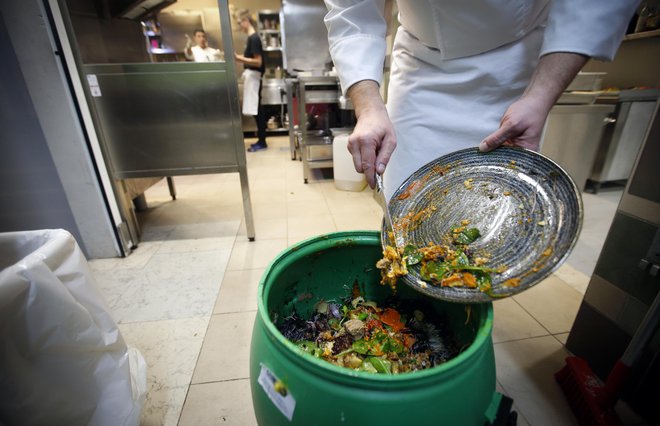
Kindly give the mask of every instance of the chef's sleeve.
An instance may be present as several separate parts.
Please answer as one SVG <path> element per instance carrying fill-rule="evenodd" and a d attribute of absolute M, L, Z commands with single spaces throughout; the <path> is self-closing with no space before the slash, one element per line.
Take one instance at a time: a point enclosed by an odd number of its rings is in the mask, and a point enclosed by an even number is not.
<path fill-rule="evenodd" d="M 384 0 L 365 0 L 361 1 L 339 0 L 324 0 L 328 11 L 324 19 L 328 32 L 329 49 L 334 64 L 337 70 L 342 89 L 344 93 L 354 84 L 363 80 L 373 80 L 381 85 L 386 47 L 385 41 L 387 26 L 384 17 Z"/>
<path fill-rule="evenodd" d="M 614 57 L 634 12 L 639 4 L 639 0 L 556 0 L 552 2 L 540 56 L 555 52 L 568 52 L 582 54 L 598 60 L 612 60 Z"/>

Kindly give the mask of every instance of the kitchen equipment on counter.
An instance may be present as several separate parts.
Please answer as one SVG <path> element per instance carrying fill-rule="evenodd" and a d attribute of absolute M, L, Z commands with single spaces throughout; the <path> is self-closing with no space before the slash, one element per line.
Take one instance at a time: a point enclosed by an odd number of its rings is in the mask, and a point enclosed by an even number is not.
<path fill-rule="evenodd" d="M 480 153 L 476 147 L 460 150 L 441 157 L 423 166 L 404 181 L 391 198 L 389 206 L 394 226 L 400 229 L 404 245 L 425 246 L 430 243 L 443 244 L 451 234 L 451 230 L 465 221 L 480 231 L 481 236 L 468 247 L 475 256 L 488 258 L 487 266 L 504 272 L 492 272 L 492 290 L 486 293 L 475 288 L 459 287 L 444 287 L 424 282 L 421 277 L 419 264 L 408 267 L 408 274 L 400 278 L 405 284 L 428 296 L 455 302 L 484 302 L 513 295 L 529 288 L 548 276 L 564 262 L 577 240 L 582 223 L 583 208 L 579 190 L 568 174 L 554 162 L 541 154 L 519 148 L 502 147 L 487 153 Z M 381 233 L 383 242 L 389 242 L 384 225 Z"/>
<path fill-rule="evenodd" d="M 254 410 L 258 424 L 281 425 L 396 424 L 435 425 L 441 420 L 443 424 L 474 425 L 494 424 L 494 414 L 502 404 L 502 396 L 495 391 L 495 367 L 491 334 L 493 309 L 490 303 L 469 306 L 470 312 L 468 317 L 465 305 L 429 300 L 434 310 L 446 316 L 448 326 L 466 347 L 460 355 L 443 364 L 426 370 L 395 375 L 382 375 L 352 370 L 334 365 L 304 352 L 282 335 L 275 325 L 275 320 L 285 318 L 295 311 L 305 318 L 319 301 L 336 300 L 349 294 L 356 283 L 365 299 L 380 303 L 393 294 L 390 288 L 379 284 L 380 275 L 374 265 L 381 255 L 379 234 L 375 231 L 351 231 L 323 235 L 298 243 L 278 255 L 265 270 L 258 287 L 258 310 L 253 330 L 250 352 L 250 381 Z M 419 294 L 403 286 L 396 295 L 403 299 L 418 299 Z"/>

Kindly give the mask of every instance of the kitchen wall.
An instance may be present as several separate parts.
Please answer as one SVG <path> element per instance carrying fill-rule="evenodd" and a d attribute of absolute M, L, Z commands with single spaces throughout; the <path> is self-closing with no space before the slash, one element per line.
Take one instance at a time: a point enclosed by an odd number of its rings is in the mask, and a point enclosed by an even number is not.
<path fill-rule="evenodd" d="M 612 62 L 592 61 L 586 64 L 582 71 L 589 72 L 608 72 L 603 81 L 603 88 L 614 87 L 622 89 L 637 87 L 660 87 L 660 33 L 654 36 L 645 38 L 632 38 L 623 41 L 615 57 Z"/>
<path fill-rule="evenodd" d="M 95 170 L 88 153 L 85 139 L 61 61 L 61 51 L 56 52 L 43 4 L 40 0 L 25 0 L 18 2 L 0 2 L 0 54 L 2 58 L 0 69 L 0 177 L 3 184 L 0 190 L 0 232 L 56 228 L 62 228 L 71 232 L 88 257 L 116 257 L 120 253 L 109 214 Z"/>

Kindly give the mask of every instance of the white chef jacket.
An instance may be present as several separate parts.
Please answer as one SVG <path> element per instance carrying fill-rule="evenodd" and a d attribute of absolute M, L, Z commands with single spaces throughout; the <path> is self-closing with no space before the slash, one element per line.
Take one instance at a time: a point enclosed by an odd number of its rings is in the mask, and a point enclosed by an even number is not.
<path fill-rule="evenodd" d="M 192 59 L 196 62 L 207 62 L 224 61 L 224 55 L 222 51 L 217 49 L 212 48 L 208 46 L 206 48 L 202 48 L 198 46 L 191 47 L 192 55 L 188 55 L 186 51 L 185 55 L 188 60 Z"/>
<path fill-rule="evenodd" d="M 573 52 L 601 59 L 612 60 L 638 2 L 629 0 L 398 0 L 400 27 L 394 41 L 387 108 L 397 134 L 397 147 L 387 167 L 385 177 L 386 196 L 390 196 L 409 175 L 434 158 L 465 147 L 477 146 L 482 139 L 497 129 L 505 109 L 523 93 L 540 55 L 555 52 Z M 381 82 L 385 50 L 386 23 L 383 16 L 384 0 L 325 0 L 329 11 L 324 20 L 328 29 L 330 50 L 344 93 L 353 84 L 362 80 Z"/>

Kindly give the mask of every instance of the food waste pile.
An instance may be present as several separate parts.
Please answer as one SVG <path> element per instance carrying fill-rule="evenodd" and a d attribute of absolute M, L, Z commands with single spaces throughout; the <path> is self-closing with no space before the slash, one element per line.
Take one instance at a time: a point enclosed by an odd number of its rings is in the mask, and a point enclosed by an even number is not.
<path fill-rule="evenodd" d="M 392 295 L 380 305 L 357 294 L 355 285 L 351 296 L 339 301 L 319 301 L 310 317 L 303 318 L 295 312 L 291 315 L 275 323 L 281 333 L 305 353 L 339 366 L 355 370 L 378 374 L 395 374 L 422 370 L 442 364 L 458 355 L 460 349 L 442 317 L 428 307 L 416 301 L 414 307 Z"/>

